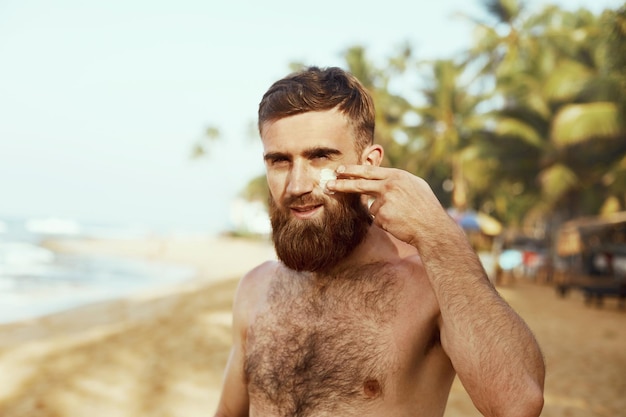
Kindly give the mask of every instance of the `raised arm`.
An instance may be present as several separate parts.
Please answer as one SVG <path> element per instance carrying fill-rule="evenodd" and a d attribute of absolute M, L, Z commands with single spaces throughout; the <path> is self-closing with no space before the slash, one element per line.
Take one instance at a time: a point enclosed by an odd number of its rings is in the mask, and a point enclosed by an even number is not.
<path fill-rule="evenodd" d="M 439 324 L 442 345 L 448 354 L 459 377 L 478 410 L 485 416 L 520 417 L 537 417 L 543 406 L 544 362 L 535 338 L 524 322 L 499 295 L 488 279 L 480 262 L 463 232 L 443 208 L 426 182 L 422 179 L 402 170 L 365 165 L 351 165 L 338 168 L 339 178 L 326 184 L 329 191 L 361 193 L 374 199 L 370 209 L 376 224 L 395 236 L 417 248 L 440 306 L 441 315 Z"/>

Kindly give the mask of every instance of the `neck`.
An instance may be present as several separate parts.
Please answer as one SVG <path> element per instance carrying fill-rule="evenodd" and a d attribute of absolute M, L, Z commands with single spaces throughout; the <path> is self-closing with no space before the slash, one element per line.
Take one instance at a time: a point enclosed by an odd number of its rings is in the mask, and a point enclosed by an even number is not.
<path fill-rule="evenodd" d="M 352 268 L 357 268 L 364 265 L 382 261 L 387 261 L 399 256 L 401 252 L 402 241 L 400 242 L 388 233 L 376 225 L 370 226 L 366 235 L 361 243 L 345 258 L 340 262 L 331 268 L 321 271 L 317 271 L 310 273 L 313 278 L 326 278 L 338 275 L 342 271 Z"/>

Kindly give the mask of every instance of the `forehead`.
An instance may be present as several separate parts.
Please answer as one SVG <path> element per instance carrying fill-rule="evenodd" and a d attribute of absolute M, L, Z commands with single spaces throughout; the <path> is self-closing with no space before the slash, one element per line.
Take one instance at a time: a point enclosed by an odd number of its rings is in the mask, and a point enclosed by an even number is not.
<path fill-rule="evenodd" d="M 335 109 L 326 111 L 308 112 L 295 115 L 268 122 L 263 125 L 261 131 L 261 137 L 265 150 L 279 150 L 284 151 L 290 148 L 321 146 L 332 148 L 354 147 L 354 136 L 348 118 Z"/>

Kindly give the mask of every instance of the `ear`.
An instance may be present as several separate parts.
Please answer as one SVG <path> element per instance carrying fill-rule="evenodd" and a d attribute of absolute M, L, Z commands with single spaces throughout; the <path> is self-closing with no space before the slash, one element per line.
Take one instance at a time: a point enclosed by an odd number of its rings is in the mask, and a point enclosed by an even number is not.
<path fill-rule="evenodd" d="M 363 151 L 362 156 L 362 160 L 364 165 L 369 165 L 378 166 L 382 163 L 384 154 L 384 150 L 382 146 L 377 144 L 374 144 L 369 146 Z"/>

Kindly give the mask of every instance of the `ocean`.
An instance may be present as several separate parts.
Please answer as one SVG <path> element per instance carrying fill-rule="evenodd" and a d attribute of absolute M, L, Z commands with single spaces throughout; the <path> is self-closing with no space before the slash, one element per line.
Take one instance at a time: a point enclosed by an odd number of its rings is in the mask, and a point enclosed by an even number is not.
<path fill-rule="evenodd" d="M 0 218 L 0 324 L 35 318 L 95 302 L 131 295 L 142 291 L 192 279 L 196 272 L 193 268 L 179 265 L 107 256 L 58 254 L 40 245 L 47 238 L 62 238 L 66 239 L 90 237 L 95 238 L 109 237 L 126 238 L 140 237 L 147 231 L 129 227 L 86 225 L 72 220 L 54 219 L 32 219 Z"/>

